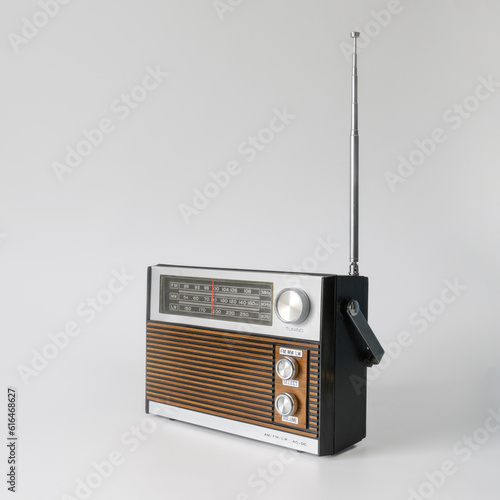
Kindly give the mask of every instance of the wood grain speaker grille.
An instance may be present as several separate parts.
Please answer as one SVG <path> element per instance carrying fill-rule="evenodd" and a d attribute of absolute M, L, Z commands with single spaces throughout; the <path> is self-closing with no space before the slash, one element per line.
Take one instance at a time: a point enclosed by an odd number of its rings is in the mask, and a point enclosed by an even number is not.
<path fill-rule="evenodd" d="M 318 434 L 319 388 L 319 346 L 314 343 L 289 341 L 282 339 L 151 322 L 147 323 L 146 392 L 148 400 L 167 404 L 196 411 L 315 438 Z M 275 347 L 281 345 L 309 351 L 308 389 L 307 402 L 307 426 L 303 429 L 297 429 L 274 420 L 275 376 Z"/>

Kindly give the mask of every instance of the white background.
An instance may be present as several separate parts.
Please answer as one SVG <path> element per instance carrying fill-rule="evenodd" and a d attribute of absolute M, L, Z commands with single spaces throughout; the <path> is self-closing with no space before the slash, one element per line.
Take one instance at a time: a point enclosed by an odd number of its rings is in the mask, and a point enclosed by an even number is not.
<path fill-rule="evenodd" d="M 0 403 L 2 446 L 2 499 L 7 494 L 6 387 L 18 388 L 18 499 L 79 498 L 76 484 L 94 471 L 93 464 L 119 452 L 123 462 L 88 496 L 93 499 L 162 497 L 193 499 L 344 498 L 408 499 L 412 489 L 441 500 L 497 497 L 496 476 L 500 454 L 499 433 L 478 431 L 500 404 L 498 302 L 500 86 L 479 101 L 473 97 L 482 77 L 499 83 L 500 5 L 496 0 L 370 1 L 233 0 L 234 8 L 218 14 L 211 0 L 72 0 L 22 44 L 13 42 L 41 8 L 34 0 L 3 2 L 0 20 L 2 89 L 0 214 L 2 398 Z M 353 28 L 364 32 L 359 53 L 361 161 L 361 273 L 370 277 L 370 322 L 388 352 L 384 366 L 373 370 L 369 389 L 367 438 L 351 450 L 334 457 L 319 458 L 297 453 L 281 455 L 280 448 L 155 417 L 156 427 L 136 448 L 128 433 L 144 421 L 146 266 L 157 263 L 279 270 L 315 265 L 317 272 L 346 273 L 348 261 L 348 181 L 350 109 L 350 60 L 345 54 Z M 201 212 L 185 221 L 179 209 L 233 159 L 242 170 Z M 58 180 L 52 164 L 64 163 L 68 145 L 74 148 L 105 117 L 116 127 L 78 166 Z M 275 108 L 296 116 L 250 163 L 238 150 L 239 145 L 268 125 Z M 123 121 L 111 104 L 142 82 L 149 66 L 170 73 Z M 447 137 L 391 190 L 386 177 L 437 128 Z M 82 332 L 34 374 L 21 378 L 19 367 L 32 368 L 33 360 L 70 321 Z M 123 272 L 134 278 L 93 317 L 81 313 L 88 298 L 102 296 L 114 272 Z M 449 459 L 455 470 L 436 491 L 424 482 Z M 339 244 L 326 261 L 310 261 L 320 237 Z M 463 286 L 451 304 L 439 302 L 446 279 Z M 457 442 L 474 435 L 482 442 L 468 457 Z M 432 320 L 416 322 L 420 307 L 435 310 Z M 407 332 L 412 345 L 394 347 L 400 333 Z M 459 121 L 455 105 L 471 108 Z"/>

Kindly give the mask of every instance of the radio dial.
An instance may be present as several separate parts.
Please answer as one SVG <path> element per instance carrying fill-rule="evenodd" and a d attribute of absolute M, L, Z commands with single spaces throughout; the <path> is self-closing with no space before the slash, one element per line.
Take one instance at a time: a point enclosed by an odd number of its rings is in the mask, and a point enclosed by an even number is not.
<path fill-rule="evenodd" d="M 290 416 L 294 414 L 297 408 L 297 402 L 296 397 L 288 393 L 281 393 L 276 397 L 275 404 L 276 409 L 279 414 L 285 417 Z"/>
<path fill-rule="evenodd" d="M 279 377 L 283 380 L 287 380 L 296 378 L 298 370 L 297 362 L 293 358 L 287 357 L 283 357 L 279 359 L 276 365 L 276 372 Z"/>
<path fill-rule="evenodd" d="M 303 290 L 295 288 L 290 288 L 282 291 L 278 296 L 276 302 L 276 313 L 282 322 L 295 324 L 302 323 L 308 316 L 310 308 L 310 304 L 308 296 Z"/>

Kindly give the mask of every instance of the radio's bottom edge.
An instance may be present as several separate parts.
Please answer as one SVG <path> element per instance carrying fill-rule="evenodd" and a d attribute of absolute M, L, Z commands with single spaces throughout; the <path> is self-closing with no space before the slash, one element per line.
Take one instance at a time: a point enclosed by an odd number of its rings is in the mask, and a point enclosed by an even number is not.
<path fill-rule="evenodd" d="M 153 401 L 149 401 L 149 413 L 152 414 L 201 426 L 252 439 L 277 445 L 295 450 L 317 455 L 319 454 L 319 443 L 317 439 L 300 436 L 290 433 L 243 422 L 240 422 L 216 416 L 198 412 Z"/>

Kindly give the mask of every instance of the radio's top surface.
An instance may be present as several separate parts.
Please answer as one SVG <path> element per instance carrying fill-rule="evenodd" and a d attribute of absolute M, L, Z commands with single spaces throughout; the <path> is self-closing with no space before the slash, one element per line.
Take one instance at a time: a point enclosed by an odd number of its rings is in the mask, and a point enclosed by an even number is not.
<path fill-rule="evenodd" d="M 314 341 L 320 341 L 323 287 L 324 279 L 333 275 L 308 274 L 211 268 L 159 265 L 151 267 L 149 290 L 149 319 L 164 322 L 263 334 L 285 337 L 291 337 Z"/>

